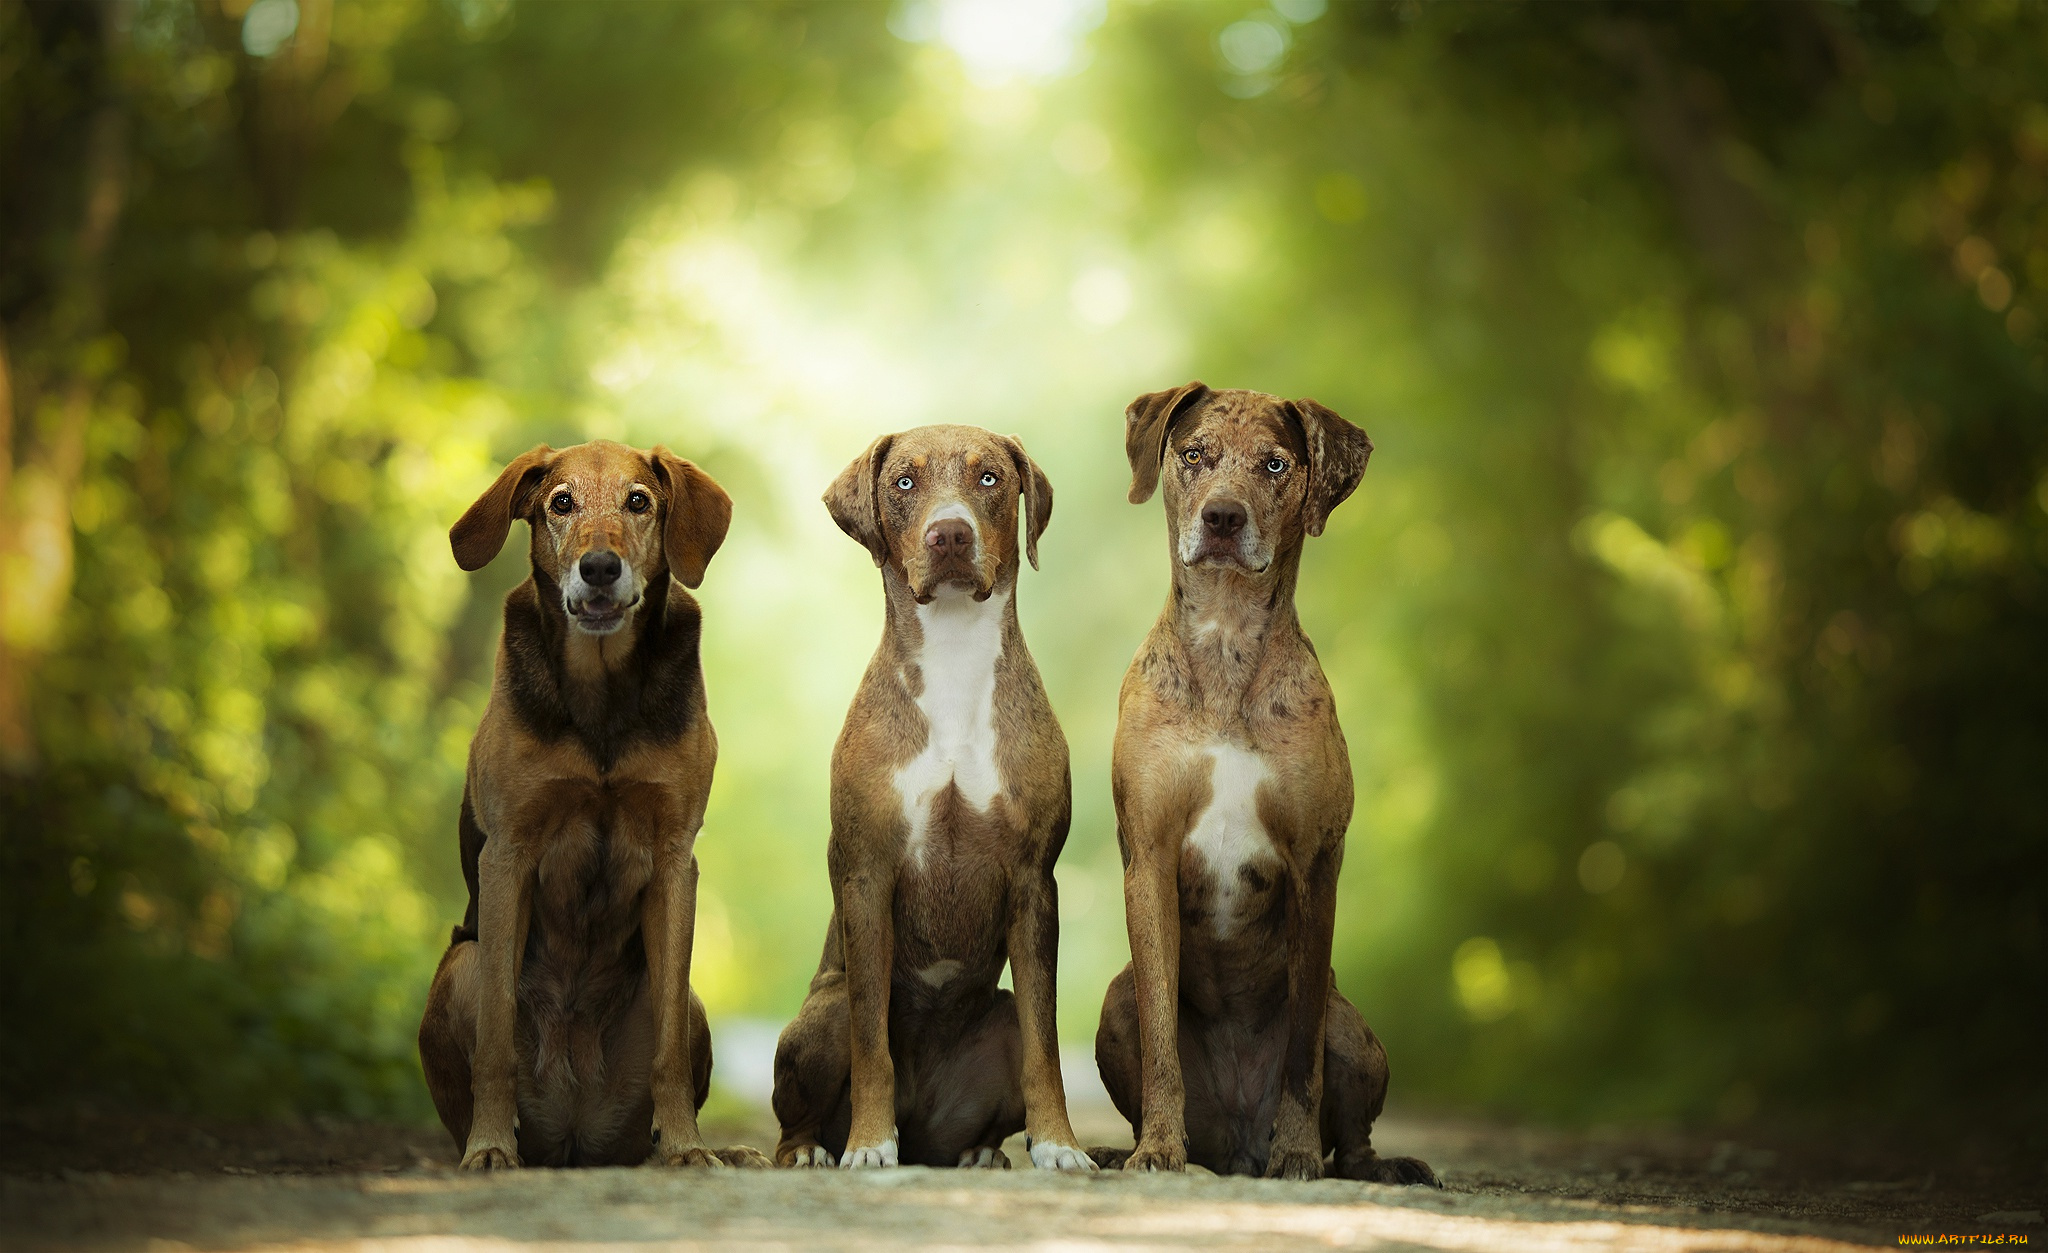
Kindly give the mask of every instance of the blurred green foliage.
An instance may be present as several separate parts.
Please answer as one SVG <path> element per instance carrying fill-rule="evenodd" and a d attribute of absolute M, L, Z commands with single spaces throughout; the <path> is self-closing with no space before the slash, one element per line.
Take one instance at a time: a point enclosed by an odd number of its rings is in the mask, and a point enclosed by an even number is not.
<path fill-rule="evenodd" d="M 1133 394 L 1189 379 L 1318 397 L 1374 434 L 1375 466 L 1305 562 L 1301 611 L 1337 690 L 1360 782 L 1336 948 L 1339 979 L 1389 1044 L 1399 1098 L 1565 1119 L 1982 1112 L 2019 1124 L 2048 1114 L 2038 1059 L 2048 887 L 2048 365 L 2048 14 L 2017 3 L 1700 5 L 1230 4 L 527 4 L 471 0 L 133 0 L 95 5 L 0 0 L 0 499 L 0 753 L 0 1073 L 8 1101 L 121 1097 L 228 1112 L 423 1112 L 410 1032 L 460 890 L 452 836 L 466 742 L 481 711 L 501 592 L 522 576 L 520 546 L 472 579 L 448 559 L 444 529 L 504 458 L 539 440 L 667 442 L 706 465 L 736 498 L 735 532 L 705 584 L 707 675 L 723 753 L 703 842 L 698 984 L 717 1015 L 791 1013 L 823 936 L 826 755 L 880 623 L 872 569 L 816 504 L 825 482 L 879 430 L 958 419 L 1019 433 L 1055 482 L 1059 506 L 1020 609 L 1075 755 L 1076 825 L 1063 865 L 1062 1027 L 1086 1040 L 1104 984 L 1126 958 L 1106 768 L 1117 680 L 1167 588 L 1158 515 L 1123 504 L 1120 410 Z"/>

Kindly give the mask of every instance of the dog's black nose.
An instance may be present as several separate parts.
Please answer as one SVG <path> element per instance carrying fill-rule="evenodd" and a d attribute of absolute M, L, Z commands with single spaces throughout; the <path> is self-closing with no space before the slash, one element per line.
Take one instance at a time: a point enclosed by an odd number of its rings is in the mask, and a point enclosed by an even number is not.
<path fill-rule="evenodd" d="M 579 560 L 578 570 L 583 582 L 593 587 L 607 587 L 616 582 L 623 569 L 621 558 L 615 553 L 608 551 L 592 551 L 584 554 Z"/>
<path fill-rule="evenodd" d="M 1220 538 L 1231 538 L 1238 534 L 1246 525 L 1247 515 L 1244 505 L 1233 501 L 1213 501 L 1203 507 L 1201 514 L 1202 520 L 1209 533 Z"/>
<path fill-rule="evenodd" d="M 928 527 L 925 537 L 925 543 L 935 556 L 943 557 L 952 554 L 964 554 L 971 550 L 974 537 L 972 529 L 965 520 L 954 518 L 934 522 Z"/>

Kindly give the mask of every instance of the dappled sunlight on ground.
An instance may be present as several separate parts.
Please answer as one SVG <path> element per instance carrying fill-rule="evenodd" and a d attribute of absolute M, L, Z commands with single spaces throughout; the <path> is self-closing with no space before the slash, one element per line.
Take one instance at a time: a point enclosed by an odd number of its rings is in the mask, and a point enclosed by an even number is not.
<path fill-rule="evenodd" d="M 456 1175 L 453 1150 L 439 1130 L 331 1122 L 262 1127 L 77 1115 L 0 1120 L 0 1247 L 31 1248 L 245 1248 L 429 1250 L 651 1246 L 863 1248 L 932 1246 L 999 1248 L 1399 1248 L 1478 1250 L 1617 1249 L 1806 1251 L 1895 1242 L 1900 1233 L 2006 1231 L 2040 1236 L 2040 1170 L 1967 1146 L 1937 1152 L 1869 1142 L 1851 1153 L 1796 1140 L 1655 1132 L 1558 1133 L 1442 1119 L 1383 1118 L 1374 1139 L 1385 1153 L 1423 1155 L 1442 1173 L 1445 1191 L 1328 1181 L 1306 1184 L 1187 1175 L 1061 1177 L 1030 1169 L 1020 1141 L 1009 1146 L 1018 1168 L 1005 1172 L 957 1171 L 664 1173 L 648 1170 L 537 1170 L 487 1178 Z M 775 1131 L 766 1110 L 731 1100 L 705 1122 L 711 1142 L 771 1144 Z M 1077 1097 L 1076 1130 L 1090 1143 L 1117 1130 L 1113 1112 Z"/>

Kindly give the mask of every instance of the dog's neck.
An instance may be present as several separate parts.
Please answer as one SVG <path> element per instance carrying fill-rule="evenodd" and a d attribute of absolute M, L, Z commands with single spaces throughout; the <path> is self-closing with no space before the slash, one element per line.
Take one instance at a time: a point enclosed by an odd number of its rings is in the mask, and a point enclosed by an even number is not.
<path fill-rule="evenodd" d="M 995 614 L 996 626 L 1005 647 L 1017 630 L 1015 595 L 1017 578 L 1013 570 L 1000 577 L 986 599 L 977 601 L 962 588 L 942 588 L 929 602 L 920 605 L 902 573 L 892 564 L 882 568 L 885 597 L 884 647 L 900 660 L 915 660 L 925 640 L 925 624 L 937 617 L 957 626 Z"/>
<path fill-rule="evenodd" d="M 1229 710 L 1249 692 L 1276 644 L 1298 640 L 1300 633 L 1294 602 L 1301 550 L 1298 545 L 1280 550 L 1267 570 L 1255 573 L 1237 567 L 1213 565 L 1190 566 L 1174 559 L 1172 592 L 1164 616 L 1185 654 L 1198 700 Z"/>
<path fill-rule="evenodd" d="M 602 636 L 583 631 L 573 623 L 562 604 L 560 586 L 537 567 L 532 571 L 536 599 L 548 636 L 547 645 L 559 660 L 558 679 L 563 700 L 579 725 L 601 719 L 613 678 L 639 662 L 638 646 L 650 623 L 658 620 L 665 606 L 667 577 L 651 581 L 647 591 L 617 630 Z"/>
<path fill-rule="evenodd" d="M 565 619 L 565 632 L 562 640 L 564 687 L 573 699 L 585 691 L 594 697 L 601 697 L 610 677 L 627 666 L 633 656 L 642 628 L 640 607 L 636 607 L 618 629 L 606 635 L 595 635 L 578 629 Z"/>

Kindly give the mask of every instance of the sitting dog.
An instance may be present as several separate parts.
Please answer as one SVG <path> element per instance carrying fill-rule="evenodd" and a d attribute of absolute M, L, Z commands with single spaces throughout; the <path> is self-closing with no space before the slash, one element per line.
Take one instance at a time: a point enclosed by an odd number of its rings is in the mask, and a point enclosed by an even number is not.
<path fill-rule="evenodd" d="M 470 903 L 433 980 L 419 1038 L 423 1067 L 434 1102 L 468 1169 L 577 1164 L 768 1165 L 754 1149 L 707 1150 L 696 1123 L 713 1063 L 705 1010 L 689 986 L 698 870 L 694 854 L 717 753 L 699 663 L 701 613 L 691 594 L 728 530 L 731 501 L 698 467 L 671 454 L 596 441 L 557 452 L 543 445 L 515 459 L 451 529 L 453 554 L 463 570 L 479 570 L 499 552 L 516 517 L 531 524 L 531 576 L 507 596 L 493 689 L 471 751 L 460 819 L 460 850 Z"/>
<path fill-rule="evenodd" d="M 1436 1183 L 1430 1168 L 1414 1158 L 1378 1158 L 1369 1139 L 1389 1078 L 1384 1050 L 1355 1007 L 1335 988 L 1331 959 L 1336 886 L 1353 802 L 1351 771 L 1330 688 L 1295 614 L 1294 595 L 1303 545 L 1358 485 L 1373 446 L 1363 432 L 1319 404 L 1242 391 L 1212 391 L 1200 383 L 1138 397 L 1125 414 L 1132 503 L 1147 501 L 1163 479 L 1173 573 L 1170 601 L 1128 670 L 1120 694 L 1112 777 L 1133 961 L 1109 985 L 1096 1043 L 1099 1072 L 1116 1106 L 1134 1126 L 1135 1150 L 1096 1150 L 1097 1161 L 1131 1170 L 1181 1170 L 1189 1159 L 1216 1172 L 1312 1180 L 1330 1173 L 1375 1182 Z"/>
<path fill-rule="evenodd" d="M 911 1164 L 1007 1168 L 1004 1139 L 1027 1128 L 1034 1166 L 1094 1170 L 1070 1128 L 1058 1055 L 1054 1004 L 1058 923 L 1054 864 L 1068 833 L 1071 804 L 1067 746 L 1020 633 L 1015 605 L 1021 500 L 1024 550 L 1032 562 L 1052 508 L 1051 486 L 1017 441 L 968 426 L 932 426 L 880 438 L 844 471 L 823 498 L 833 519 L 881 568 L 885 599 L 884 636 L 849 711 L 832 760 L 829 872 L 835 903 L 820 965 L 803 1007 L 777 1044 L 773 1104 L 782 1129 L 775 1161 L 784 1166 L 867 1168 Z M 1015 995 L 996 986 L 1006 958 L 1012 969 Z"/>

